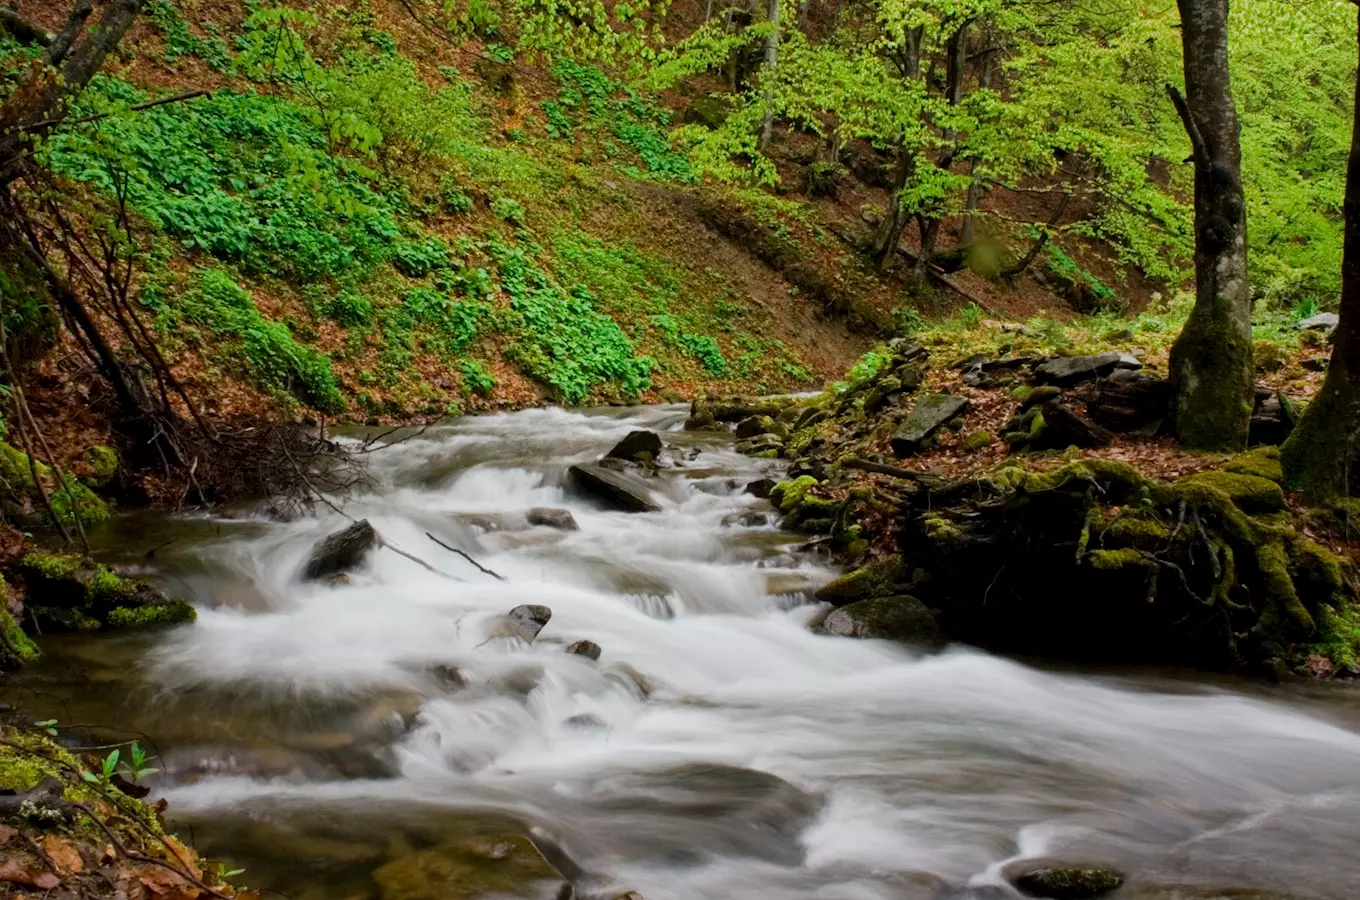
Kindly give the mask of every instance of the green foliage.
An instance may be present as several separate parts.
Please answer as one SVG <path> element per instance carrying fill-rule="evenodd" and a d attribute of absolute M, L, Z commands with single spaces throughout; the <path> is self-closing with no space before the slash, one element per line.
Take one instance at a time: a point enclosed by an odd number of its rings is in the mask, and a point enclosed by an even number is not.
<path fill-rule="evenodd" d="M 530 376 L 554 387 L 567 403 L 581 403 L 595 387 L 610 385 L 626 396 L 633 396 L 650 386 L 651 358 L 635 356 L 633 345 L 615 321 L 597 310 L 595 297 L 586 287 L 563 288 L 533 263 L 523 249 L 496 246 L 492 248 L 499 265 L 502 287 L 511 298 L 509 323 L 519 335 L 507 353 Z"/>
<path fill-rule="evenodd" d="M 526 214 L 522 205 L 514 199 L 504 197 L 500 197 L 493 200 L 491 204 L 491 210 L 494 215 L 506 222 L 513 225 L 520 226 L 525 223 Z"/>
<path fill-rule="evenodd" d="M 480 362 L 472 360 L 466 360 L 461 364 L 462 382 L 465 389 L 484 396 L 489 396 L 496 386 L 495 379 Z"/>
<path fill-rule="evenodd" d="M 192 35 L 187 22 L 176 7 L 173 0 L 149 0 L 145 8 L 147 18 L 165 42 L 164 60 L 172 62 L 180 57 L 192 55 L 202 58 L 216 71 L 223 72 L 227 70 L 230 59 L 230 49 L 213 24 L 203 23 L 209 37 L 203 38 Z"/>
<path fill-rule="evenodd" d="M 651 316 L 651 323 L 660 330 L 667 340 L 697 358 L 709 374 L 720 376 L 727 374 L 728 364 L 716 342 L 713 338 L 683 331 L 674 318 L 669 313 Z"/>
<path fill-rule="evenodd" d="M 172 296 L 165 288 L 153 285 L 144 292 L 143 301 L 156 312 L 156 325 L 161 332 L 170 333 L 183 324 L 205 327 L 220 337 L 237 341 L 232 349 L 244 364 L 248 377 L 261 387 L 272 391 L 290 393 L 314 408 L 327 413 L 341 412 L 346 405 L 337 385 L 329 359 L 315 349 L 296 342 L 286 325 L 265 319 L 250 296 L 227 271 L 215 268 L 199 268 L 194 274 L 187 289 Z"/>

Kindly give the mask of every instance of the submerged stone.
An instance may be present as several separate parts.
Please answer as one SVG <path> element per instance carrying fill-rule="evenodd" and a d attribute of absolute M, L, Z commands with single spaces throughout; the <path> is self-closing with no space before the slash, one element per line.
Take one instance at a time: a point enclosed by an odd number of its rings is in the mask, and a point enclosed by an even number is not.
<path fill-rule="evenodd" d="M 556 900 L 571 896 L 570 884 L 543 856 L 528 838 L 520 835 L 506 834 L 468 837 L 403 856 L 378 868 L 373 874 L 383 900 L 473 900 L 488 896 L 520 898 L 524 900 Z"/>
<path fill-rule="evenodd" d="M 651 498 L 650 492 L 644 480 L 628 473 L 616 472 L 598 465 L 590 464 L 581 464 L 570 467 L 569 472 L 572 482 L 578 489 L 615 509 L 627 512 L 656 512 L 662 508 Z"/>

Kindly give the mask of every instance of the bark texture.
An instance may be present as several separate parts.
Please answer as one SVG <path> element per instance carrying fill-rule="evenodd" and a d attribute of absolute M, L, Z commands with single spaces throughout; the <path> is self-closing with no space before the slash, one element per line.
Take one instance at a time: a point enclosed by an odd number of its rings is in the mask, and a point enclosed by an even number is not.
<path fill-rule="evenodd" d="M 1282 462 L 1288 487 L 1304 492 L 1309 499 L 1320 500 L 1350 493 L 1352 470 L 1360 428 L 1360 343 L 1360 118 L 1359 114 L 1354 121 L 1343 210 L 1344 232 L 1341 302 L 1331 361 L 1323 386 L 1282 448 Z M 1360 103 L 1360 83 L 1357 83 L 1356 98 Z"/>
<path fill-rule="evenodd" d="M 1246 256 L 1246 224 L 1240 170 L 1239 123 L 1231 90 L 1228 65 L 1227 0 L 1177 0 L 1181 13 L 1186 97 L 1170 86 L 1168 90 L 1191 140 L 1195 170 L 1195 236 L 1196 303 L 1171 352 L 1171 375 L 1176 387 L 1175 416 L 1177 433 L 1184 446 L 1209 450 L 1232 450 L 1246 445 L 1253 394 L 1253 367 L 1251 337 L 1251 309 Z"/>

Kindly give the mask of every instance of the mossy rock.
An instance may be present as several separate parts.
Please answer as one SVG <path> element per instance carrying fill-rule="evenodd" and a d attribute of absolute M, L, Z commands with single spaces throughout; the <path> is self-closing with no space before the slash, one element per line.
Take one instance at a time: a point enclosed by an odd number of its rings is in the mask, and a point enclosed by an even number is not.
<path fill-rule="evenodd" d="M 820 483 L 817 479 L 809 475 L 802 475 L 795 479 L 779 483 L 771 490 L 770 497 L 771 502 L 781 511 L 790 512 L 800 503 L 809 490 Z"/>
<path fill-rule="evenodd" d="M 933 648 L 942 646 L 947 642 L 932 614 L 917 598 L 904 595 L 873 598 L 848 604 L 833 611 L 822 624 L 824 633 L 843 637 L 893 640 L 918 644 Z"/>
<path fill-rule="evenodd" d="M 1085 900 L 1110 894 L 1123 886 L 1125 879 L 1121 873 L 1103 866 L 1023 861 L 1007 867 L 1002 875 L 1018 890 L 1027 896 L 1052 900 Z"/>
<path fill-rule="evenodd" d="M 1220 492 L 1246 514 L 1268 513 L 1285 509 L 1285 498 L 1278 482 L 1256 475 L 1214 471 L 1198 473 L 1180 480 L 1176 485 L 1194 489 L 1203 486 Z"/>
<path fill-rule="evenodd" d="M 1101 530 L 1102 537 L 1143 549 L 1152 549 L 1170 540 L 1171 528 L 1148 510 L 1127 510 L 1122 512 L 1103 526 Z"/>
<path fill-rule="evenodd" d="M 859 601 L 888 595 L 905 573 L 905 565 L 901 556 L 896 554 L 840 576 L 824 586 L 815 593 L 816 599 L 842 606 Z"/>
<path fill-rule="evenodd" d="M 528 838 L 518 835 L 491 835 L 471 837 L 405 855 L 382 866 L 373 872 L 382 900 L 470 900 L 490 896 L 549 900 L 570 894 L 569 883 L 542 855 Z"/>
<path fill-rule="evenodd" d="M 1284 482 L 1279 447 L 1268 446 L 1254 449 L 1238 455 L 1228 462 L 1223 469 L 1230 473 L 1249 475 L 1267 479 L 1278 484 Z"/>
<path fill-rule="evenodd" d="M 1130 570 L 1152 571 L 1158 568 L 1156 563 L 1148 559 L 1144 552 L 1131 547 L 1115 549 L 1098 549 L 1089 551 L 1085 557 L 1086 561 L 1092 568 L 1103 571 Z"/>
<path fill-rule="evenodd" d="M 19 625 L 9 610 L 6 597 L 0 604 L 0 669 L 14 669 L 36 660 L 41 652 Z"/>
<path fill-rule="evenodd" d="M 6 442 L 0 442 L 0 484 L 6 485 L 6 507 L 18 518 L 29 517 L 36 525 L 50 527 L 54 525 L 46 514 L 42 496 L 33 477 L 34 468 L 43 484 L 54 515 L 63 525 L 74 526 L 78 521 L 82 526 L 91 527 L 106 521 L 111 514 L 108 505 L 86 485 L 71 475 L 66 473 L 60 481 L 48 466 L 35 462 L 31 466 L 29 456 Z M 35 517 L 23 508 L 44 510 Z"/>
<path fill-rule="evenodd" d="M 117 472 L 119 465 L 119 460 L 116 450 L 106 445 L 96 445 L 87 449 L 83 455 L 86 464 L 92 476 L 90 480 L 99 486 L 107 483 Z"/>
<path fill-rule="evenodd" d="M 994 441 L 993 435 L 986 431 L 975 431 L 967 436 L 965 442 L 965 446 L 970 450 L 975 452 L 984 449 L 992 444 Z"/>
<path fill-rule="evenodd" d="M 108 614 L 107 623 L 111 628 L 137 628 L 156 627 L 195 622 L 197 617 L 195 608 L 184 600 L 169 600 L 168 602 L 145 606 L 133 607 L 116 607 Z"/>
<path fill-rule="evenodd" d="M 19 567 L 27 589 L 27 603 L 45 626 L 53 630 L 95 630 L 103 624 L 123 628 L 193 621 L 196 617 L 193 606 L 181 600 L 172 600 L 147 582 L 122 576 L 88 558 L 75 554 L 57 554 L 33 551 L 23 556 Z"/>

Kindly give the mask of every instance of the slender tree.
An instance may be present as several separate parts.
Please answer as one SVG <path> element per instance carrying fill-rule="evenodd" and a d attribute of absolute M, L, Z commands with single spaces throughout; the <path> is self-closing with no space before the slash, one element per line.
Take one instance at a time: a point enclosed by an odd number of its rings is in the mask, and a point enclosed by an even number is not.
<path fill-rule="evenodd" d="M 780 35 L 780 0 L 768 0 L 768 22 L 772 29 L 766 39 L 763 78 L 774 79 L 777 70 Z M 768 149 L 773 135 L 774 109 L 773 88 L 768 86 L 765 90 L 765 107 L 759 146 L 760 151 Z"/>
<path fill-rule="evenodd" d="M 1254 396 L 1250 298 L 1247 267 L 1246 217 L 1241 176 L 1240 127 L 1233 98 L 1228 67 L 1228 0 L 1179 0 L 1186 95 L 1167 86 L 1191 142 L 1195 175 L 1194 199 L 1196 299 L 1193 309 L 1171 351 L 1171 377 L 1176 386 L 1174 414 L 1178 436 L 1185 447 L 1227 451 L 1245 446 Z"/>
<path fill-rule="evenodd" d="M 1331 360 L 1322 389 L 1310 404 L 1281 451 L 1287 486 L 1303 491 L 1311 500 L 1323 500 L 1341 493 L 1349 494 L 1351 468 L 1360 431 L 1360 114 L 1353 118 L 1343 211 L 1344 229 L 1340 311 Z M 1356 102 L 1360 105 L 1360 81 L 1356 82 Z"/>

